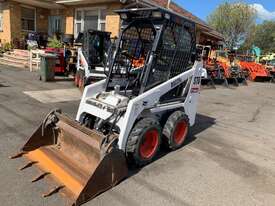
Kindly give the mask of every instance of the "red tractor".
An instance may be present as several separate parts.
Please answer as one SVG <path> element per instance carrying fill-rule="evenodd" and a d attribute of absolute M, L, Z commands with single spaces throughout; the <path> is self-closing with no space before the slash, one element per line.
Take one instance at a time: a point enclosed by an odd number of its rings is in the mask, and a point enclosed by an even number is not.
<path fill-rule="evenodd" d="M 240 84 L 245 84 L 246 86 L 246 80 L 243 73 L 236 63 L 234 58 L 234 54 L 226 51 L 224 50 L 215 50 L 208 47 L 209 51 L 208 50 L 207 60 L 204 59 L 205 64 L 205 68 L 207 69 L 209 75 L 213 80 L 215 84 L 225 84 L 223 85 L 227 86 L 230 84 L 237 86 Z"/>
<path fill-rule="evenodd" d="M 238 63 L 240 67 L 244 73 L 246 77 L 247 78 L 252 81 L 259 81 L 263 82 L 266 81 L 270 81 L 272 78 L 269 71 L 265 68 L 262 64 L 256 63 L 253 57 L 248 55 L 237 55 Z"/>

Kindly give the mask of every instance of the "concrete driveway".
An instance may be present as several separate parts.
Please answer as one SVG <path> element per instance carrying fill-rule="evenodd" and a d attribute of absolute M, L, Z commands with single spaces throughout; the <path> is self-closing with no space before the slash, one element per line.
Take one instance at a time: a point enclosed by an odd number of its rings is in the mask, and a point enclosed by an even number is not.
<path fill-rule="evenodd" d="M 130 177 L 114 188 L 102 194 L 84 205 L 90 206 L 95 205 L 102 206 L 108 205 L 117 206 L 121 205 L 144 206 L 161 205 L 194 206 L 229 206 L 233 205 L 252 206 L 274 206 L 275 200 L 275 84 L 261 83 L 250 83 L 249 86 L 232 89 L 219 88 L 215 90 L 203 90 L 201 94 L 196 125 L 192 130 L 186 146 L 174 152 L 167 153 L 163 152 L 162 157 L 146 167 L 138 171 L 131 171 Z M 19 173 L 18 168 L 25 163 L 21 160 L 9 160 L 8 156 L 15 153 L 24 143 L 43 118 L 45 114 L 53 108 L 58 107 L 74 118 L 78 107 L 80 94 L 75 91 L 72 82 L 63 82 L 43 83 L 38 80 L 37 74 L 0 66 L 0 185 L 0 199 L 1 205 L 12 206 L 48 206 L 65 205 L 65 200 L 57 194 L 45 199 L 40 196 L 50 187 L 43 180 L 36 183 L 30 182 L 33 177 L 37 175 L 37 171 L 31 167 Z M 57 90 L 65 90 L 64 97 L 55 101 L 46 101 L 54 98 Z M 42 94 L 42 100 L 37 97 L 37 93 Z M 45 94 L 49 97 L 45 99 Z"/>

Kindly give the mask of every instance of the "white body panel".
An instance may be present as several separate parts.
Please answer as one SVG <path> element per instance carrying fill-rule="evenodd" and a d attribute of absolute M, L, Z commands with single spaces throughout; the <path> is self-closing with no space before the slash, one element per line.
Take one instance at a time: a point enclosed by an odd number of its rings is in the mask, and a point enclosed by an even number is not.
<path fill-rule="evenodd" d="M 204 68 L 202 68 L 201 71 L 201 77 L 207 79 L 208 77 L 207 70 Z"/>
<path fill-rule="evenodd" d="M 189 119 L 190 126 L 194 125 L 197 109 L 197 105 L 200 87 L 201 74 L 202 62 L 195 62 L 193 68 L 157 86 L 134 98 L 129 101 L 126 111 L 116 124 L 120 129 L 119 139 L 118 143 L 119 149 L 125 150 L 127 139 L 134 124 L 136 120 L 139 116 L 144 110 L 148 110 L 152 113 L 156 113 L 172 109 L 183 108 L 185 112 Z M 105 120 L 110 117 L 112 113 L 103 108 L 97 107 L 86 102 L 88 99 L 93 97 L 99 93 L 104 92 L 106 80 L 101 81 L 96 83 L 85 87 L 85 88 L 76 118 L 77 121 L 80 121 L 81 114 L 88 113 Z M 188 88 L 187 96 L 184 102 L 175 102 L 163 105 L 159 103 L 160 97 L 162 96 L 186 80 L 189 80 L 190 85 Z M 109 119 L 110 122 L 114 121 L 113 119 Z"/>

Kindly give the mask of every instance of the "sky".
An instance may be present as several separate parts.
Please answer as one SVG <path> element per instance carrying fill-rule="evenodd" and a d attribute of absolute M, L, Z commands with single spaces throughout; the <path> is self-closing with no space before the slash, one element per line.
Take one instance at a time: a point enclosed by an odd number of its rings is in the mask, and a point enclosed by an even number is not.
<path fill-rule="evenodd" d="M 187 10 L 204 20 L 206 20 L 208 15 L 215 10 L 219 4 L 220 4 L 226 1 L 226 0 L 175 0 L 173 1 L 180 5 Z M 245 2 L 251 5 L 256 9 L 258 18 L 258 22 L 260 22 L 266 20 L 275 20 L 275 0 L 242 0 Z M 229 2 L 236 2 L 236 0 L 227 0 L 228 3 Z"/>

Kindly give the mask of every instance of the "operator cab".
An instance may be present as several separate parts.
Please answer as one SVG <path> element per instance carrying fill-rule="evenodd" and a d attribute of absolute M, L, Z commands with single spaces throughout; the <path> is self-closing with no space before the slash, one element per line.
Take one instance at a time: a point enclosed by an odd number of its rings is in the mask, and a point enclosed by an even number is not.
<path fill-rule="evenodd" d="M 105 86 L 105 92 L 102 92 L 94 97 L 88 99 L 86 102 L 94 106 L 108 108 L 111 112 L 117 109 L 126 110 L 128 102 L 132 99 L 155 87 L 192 68 L 195 60 L 196 53 L 195 24 L 187 19 L 176 14 L 168 10 L 160 8 L 144 8 L 142 9 L 134 9 L 120 10 L 116 11 L 122 20 L 121 33 L 116 46 L 116 50 L 109 65 L 108 71 L 108 75 Z M 184 102 L 189 89 L 185 89 L 189 79 L 183 82 L 178 84 L 182 80 L 178 79 L 174 84 L 178 85 L 165 94 L 160 97 L 159 103 L 168 103 L 177 101 Z"/>
<path fill-rule="evenodd" d="M 106 68 L 109 61 L 109 57 L 111 57 L 112 44 L 111 37 L 111 33 L 97 30 L 95 30 L 91 29 L 87 31 L 82 33 L 80 32 L 78 35 L 76 42 L 82 44 L 82 48 L 83 54 L 85 57 L 89 66 L 89 70 L 91 74 L 91 76 L 95 78 L 105 76 L 105 73 L 107 73 Z M 103 78 L 98 78 L 101 79 Z"/>
<path fill-rule="evenodd" d="M 134 9 L 120 10 L 116 11 L 120 16 L 122 20 L 121 33 L 112 63 L 110 65 L 109 74 L 107 80 L 106 91 L 113 91 L 116 86 L 120 85 L 120 93 L 129 97 L 134 97 L 162 83 L 191 68 L 193 64 L 191 56 L 196 52 L 195 41 L 195 24 L 187 19 L 176 14 L 168 10 L 160 8 L 146 8 L 144 9 Z M 181 95 L 174 90 L 175 95 Z"/>

